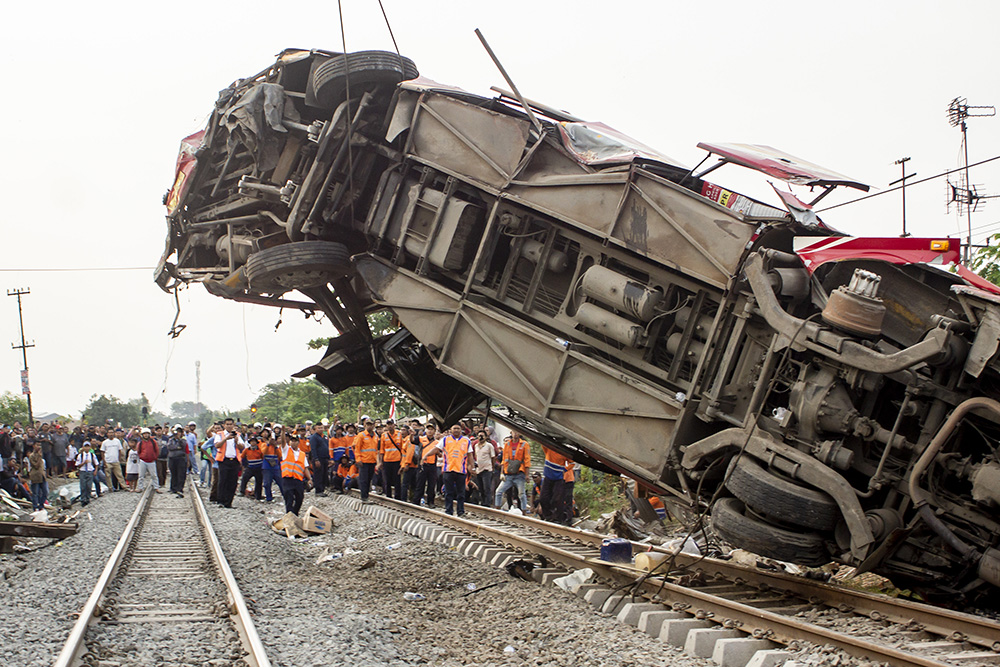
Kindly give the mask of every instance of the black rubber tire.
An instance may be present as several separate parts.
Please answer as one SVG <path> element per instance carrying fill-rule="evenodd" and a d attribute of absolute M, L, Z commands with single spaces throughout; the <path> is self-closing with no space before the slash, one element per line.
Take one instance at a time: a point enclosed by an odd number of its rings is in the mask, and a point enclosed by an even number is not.
<path fill-rule="evenodd" d="M 362 51 L 348 54 L 346 60 L 343 55 L 332 57 L 316 66 L 311 73 L 306 100 L 315 106 L 332 110 L 344 99 L 348 83 L 359 90 L 366 88 L 373 84 L 394 84 L 418 77 L 419 73 L 413 61 L 395 53 L 383 51 Z"/>
<path fill-rule="evenodd" d="M 831 560 L 823 537 L 816 533 L 796 532 L 777 527 L 747 514 L 743 502 L 735 498 L 724 498 L 717 501 L 712 507 L 711 526 L 718 535 L 732 545 L 763 556 L 783 561 L 812 566 L 823 565 Z"/>
<path fill-rule="evenodd" d="M 726 487 L 730 492 L 757 513 L 789 524 L 826 531 L 834 528 L 843 515 L 834 499 L 826 493 L 813 488 L 801 485 L 770 472 L 751 456 L 743 454 L 730 464 L 730 472 Z"/>
<path fill-rule="evenodd" d="M 340 243 L 325 241 L 302 241 L 287 243 L 258 251 L 250 256 L 245 265 L 245 273 L 252 291 L 263 292 L 288 291 L 294 289 L 306 289 L 323 285 L 334 279 L 348 275 L 352 269 L 347 247 Z"/>

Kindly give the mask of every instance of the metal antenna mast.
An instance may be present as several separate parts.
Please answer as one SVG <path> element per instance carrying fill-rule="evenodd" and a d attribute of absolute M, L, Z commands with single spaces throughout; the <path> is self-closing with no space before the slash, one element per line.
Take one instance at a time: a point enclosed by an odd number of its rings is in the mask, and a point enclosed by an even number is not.
<path fill-rule="evenodd" d="M 916 176 L 916 172 L 910 174 L 906 174 L 906 170 L 905 163 L 912 159 L 909 157 L 902 157 L 893 163 L 901 166 L 901 178 L 890 183 L 889 186 L 895 185 L 897 183 L 902 183 L 901 191 L 902 193 L 902 232 L 901 237 L 907 237 L 911 235 L 906 230 L 906 204 L 905 193 L 906 179 Z"/>
<path fill-rule="evenodd" d="M 967 236 L 963 261 L 968 264 L 972 243 L 972 237 L 971 214 L 978 200 L 985 197 L 977 194 L 969 179 L 969 167 L 966 119 L 970 117 L 988 117 L 995 116 L 996 110 L 994 106 L 969 106 L 966 98 L 955 97 L 949 104 L 947 113 L 949 122 L 953 127 L 960 127 L 962 134 L 962 143 L 964 154 L 964 185 L 960 197 L 959 188 L 952 186 L 952 201 L 965 206 L 967 221 Z"/>
<path fill-rule="evenodd" d="M 30 294 L 30 289 L 16 289 L 7 291 L 7 296 L 13 296 L 17 297 L 21 339 L 21 345 L 12 344 L 12 349 L 21 349 L 23 358 L 22 383 L 22 393 L 26 395 L 28 414 L 28 423 L 26 427 L 34 425 L 30 388 L 28 376 L 28 367 L 26 349 L 35 347 L 34 343 L 27 343 L 24 336 L 23 313 L 21 296 Z"/>

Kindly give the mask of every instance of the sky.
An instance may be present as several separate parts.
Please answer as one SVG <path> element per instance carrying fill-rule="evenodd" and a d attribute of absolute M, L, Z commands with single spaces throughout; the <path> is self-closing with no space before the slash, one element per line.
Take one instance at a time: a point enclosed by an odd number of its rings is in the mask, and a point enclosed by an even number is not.
<path fill-rule="evenodd" d="M 109 394 L 127 401 L 144 393 L 158 410 L 169 412 L 171 402 L 196 399 L 195 363 L 201 361 L 200 400 L 213 409 L 242 409 L 266 386 L 318 361 L 321 352 L 306 349 L 308 339 L 335 333 L 330 325 L 292 312 L 277 309 L 223 301 L 196 285 L 180 293 L 180 337 L 167 337 L 175 316 L 174 300 L 151 281 L 166 235 L 162 197 L 172 182 L 179 139 L 203 126 L 220 88 L 264 68 L 283 47 L 343 49 L 337 2 L 212 2 L 181 0 L 158 4 L 94 0 L 88 3 L 55 1 L 7 7 L 0 33 L 7 92 L 1 105 L 0 220 L 6 253 L 0 265 L 2 288 L 30 288 L 23 301 L 34 412 L 78 416 L 93 394 Z M 691 166 L 703 159 L 697 142 L 732 141 L 770 145 L 871 185 L 877 193 L 900 176 L 899 158 L 910 157 L 908 173 L 928 177 L 961 165 L 961 133 L 946 120 L 948 102 L 959 95 L 973 105 L 1000 104 L 995 68 L 1000 44 L 994 36 L 1000 10 L 996 2 L 844 1 L 830 5 L 795 2 L 505 2 L 382 0 L 398 46 L 430 78 L 482 94 L 504 82 L 473 32 L 480 28 L 524 96 L 613 127 Z M 907 228 L 916 236 L 964 236 L 965 218 L 948 209 L 944 178 L 907 189 Z M 899 191 L 821 213 L 825 222 L 849 234 L 893 236 L 902 232 Z M 347 51 L 394 48 L 377 0 L 342 0 Z M 21 352 L 3 346 L 20 342 L 16 300 L 5 296 L 0 309 L 0 391 L 20 392 Z M 776 205 L 777 199 L 764 177 L 729 165 L 712 174 L 713 182 Z M 1000 117 L 969 120 L 969 162 L 1000 156 Z M 984 201 L 972 218 L 975 241 L 1000 230 L 1000 202 Z M 1000 160 L 971 171 L 982 194 L 1000 194 Z M 824 199 L 823 206 L 845 203 L 858 195 L 841 189 Z"/>

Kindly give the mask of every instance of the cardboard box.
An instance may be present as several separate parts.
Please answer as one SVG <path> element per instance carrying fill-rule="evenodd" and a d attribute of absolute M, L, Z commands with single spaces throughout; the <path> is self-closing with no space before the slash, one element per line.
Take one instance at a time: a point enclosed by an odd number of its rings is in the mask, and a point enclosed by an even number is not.
<path fill-rule="evenodd" d="M 307 510 L 302 522 L 302 529 L 308 532 L 315 533 L 328 533 L 332 531 L 333 521 L 331 516 L 312 506 L 310 506 Z"/>

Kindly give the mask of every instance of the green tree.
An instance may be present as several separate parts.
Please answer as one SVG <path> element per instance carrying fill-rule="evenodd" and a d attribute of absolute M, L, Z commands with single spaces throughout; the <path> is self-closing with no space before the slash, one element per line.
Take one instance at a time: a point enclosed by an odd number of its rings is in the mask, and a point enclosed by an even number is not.
<path fill-rule="evenodd" d="M 94 394 L 89 403 L 83 410 L 83 419 L 90 424 L 100 424 L 109 421 L 127 426 L 137 425 L 142 422 L 141 401 L 137 400 L 124 402 L 113 396 Z"/>
<path fill-rule="evenodd" d="M 0 397 L 0 423 L 9 425 L 16 421 L 20 422 L 25 426 L 28 421 L 28 414 L 27 401 L 21 396 L 14 394 L 9 391 L 5 391 Z"/>
<path fill-rule="evenodd" d="M 1000 285 L 1000 232 L 987 238 L 985 247 L 975 249 L 974 253 L 971 257 L 969 263 L 970 268 L 984 278 L 992 283 Z M 989 244 L 992 239 L 993 243 Z"/>
<path fill-rule="evenodd" d="M 312 379 L 300 381 L 290 380 L 268 384 L 257 397 L 255 403 L 258 407 L 257 415 L 253 419 L 259 421 L 267 421 L 291 424 L 308 420 L 318 421 L 326 415 L 329 394 L 319 383 Z M 245 412 L 246 419 L 250 419 L 250 413 L 248 408 Z M 240 418 L 245 417 L 241 411 Z"/>

